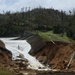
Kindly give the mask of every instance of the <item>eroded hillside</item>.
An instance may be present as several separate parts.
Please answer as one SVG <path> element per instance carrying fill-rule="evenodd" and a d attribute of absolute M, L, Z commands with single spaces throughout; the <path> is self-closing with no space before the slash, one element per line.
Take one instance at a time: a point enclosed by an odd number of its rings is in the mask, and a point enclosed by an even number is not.
<path fill-rule="evenodd" d="M 36 58 L 41 62 L 46 65 L 46 64 L 51 65 L 49 66 L 53 69 L 56 69 L 65 70 L 71 58 L 71 57 L 75 50 L 75 44 L 62 42 L 57 42 L 53 43 L 51 42 L 47 42 L 46 46 L 44 48 L 40 50 L 36 53 L 35 54 L 33 52 L 33 55 L 35 55 Z M 74 57 L 69 67 L 70 70 L 74 70 L 75 68 L 75 62 Z"/>

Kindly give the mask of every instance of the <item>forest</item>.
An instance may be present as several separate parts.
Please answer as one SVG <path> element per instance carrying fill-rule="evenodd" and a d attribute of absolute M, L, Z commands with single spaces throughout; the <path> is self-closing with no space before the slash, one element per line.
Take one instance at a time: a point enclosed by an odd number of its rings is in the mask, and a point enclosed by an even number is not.
<path fill-rule="evenodd" d="M 25 12 L 23 8 L 20 12 L 16 12 L 12 13 L 11 11 L 4 12 L 2 15 L 0 12 L 0 37 L 15 36 L 23 36 L 26 31 L 35 30 L 33 31 L 38 30 L 44 32 L 49 31 L 53 31 L 53 33 L 60 34 L 63 36 L 65 34 L 70 38 L 74 40 L 75 40 L 75 11 L 69 11 L 69 14 L 68 14 L 64 11 L 62 11 L 56 10 L 52 8 L 47 8 L 49 9 L 45 8 L 37 8 L 30 10 L 30 9 L 26 11 Z"/>

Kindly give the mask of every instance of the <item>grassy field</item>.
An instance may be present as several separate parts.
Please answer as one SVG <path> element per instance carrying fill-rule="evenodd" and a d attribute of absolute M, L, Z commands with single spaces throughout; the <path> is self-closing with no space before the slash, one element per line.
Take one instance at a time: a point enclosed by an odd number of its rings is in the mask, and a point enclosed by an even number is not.
<path fill-rule="evenodd" d="M 51 42 L 56 41 L 67 42 L 71 43 L 69 42 L 74 43 L 75 43 L 75 41 L 71 39 L 66 36 L 66 32 L 63 36 L 60 34 L 55 34 L 51 31 L 45 32 L 37 31 L 33 31 L 31 32 L 39 35 L 46 41 L 53 41 Z"/>

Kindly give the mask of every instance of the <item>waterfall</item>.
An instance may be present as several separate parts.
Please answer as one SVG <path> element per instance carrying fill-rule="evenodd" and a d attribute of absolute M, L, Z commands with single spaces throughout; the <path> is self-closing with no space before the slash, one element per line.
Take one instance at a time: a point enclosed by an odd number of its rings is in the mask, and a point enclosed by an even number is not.
<path fill-rule="evenodd" d="M 38 67 L 44 67 L 36 58 L 32 56 L 28 53 L 31 49 L 31 45 L 25 40 L 11 40 L 14 38 L 0 38 L 0 40 L 2 40 L 4 42 L 5 46 L 8 50 L 12 52 L 12 60 L 16 60 L 17 59 L 17 55 L 18 57 L 21 53 L 24 57 L 24 58 L 28 60 L 30 65 L 30 68 L 34 69 L 38 69 Z"/>

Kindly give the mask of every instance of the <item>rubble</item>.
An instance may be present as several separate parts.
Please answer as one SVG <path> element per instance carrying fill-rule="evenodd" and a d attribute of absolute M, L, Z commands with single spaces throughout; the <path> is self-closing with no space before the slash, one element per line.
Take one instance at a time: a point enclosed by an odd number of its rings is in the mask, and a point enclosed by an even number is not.
<path fill-rule="evenodd" d="M 70 60 L 72 54 L 75 50 L 75 44 L 71 43 L 59 42 L 55 42 L 55 44 L 54 44 L 51 42 L 47 42 L 46 46 L 41 50 L 36 53 L 35 52 L 35 56 L 40 62 L 44 62 L 44 64 L 49 64 L 50 65 L 52 69 L 56 69 L 65 70 Z M 75 59 L 72 60 L 72 61 L 69 69 L 73 69 L 71 70 L 75 69 Z M 33 54 L 34 54 L 34 53 L 33 52 Z"/>

